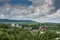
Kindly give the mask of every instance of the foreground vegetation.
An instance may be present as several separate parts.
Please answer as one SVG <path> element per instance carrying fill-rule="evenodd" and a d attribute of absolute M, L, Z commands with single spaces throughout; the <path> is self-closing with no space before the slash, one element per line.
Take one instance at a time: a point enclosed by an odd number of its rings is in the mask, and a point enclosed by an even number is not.
<path fill-rule="evenodd" d="M 60 34 L 57 34 L 55 30 L 54 31 L 47 30 L 42 32 L 45 32 L 43 33 L 40 32 L 42 31 L 32 32 L 32 30 L 24 29 L 25 28 L 13 27 L 9 25 L 11 24 L 0 24 L 0 40 L 57 40 L 58 37 L 59 38 L 60 38 Z M 34 26 L 32 26 L 35 30 L 35 27 L 39 27 L 38 26 L 37 24 L 34 28 Z M 26 27 L 30 26 L 32 25 L 29 25 Z M 52 28 L 50 29 L 52 30 Z M 23 27 L 24 27 L 24 26 L 23 25 Z M 58 27 L 59 27 L 59 26 L 58 25 Z M 60 40 L 60 39 L 59 39 L 58 40 Z"/>

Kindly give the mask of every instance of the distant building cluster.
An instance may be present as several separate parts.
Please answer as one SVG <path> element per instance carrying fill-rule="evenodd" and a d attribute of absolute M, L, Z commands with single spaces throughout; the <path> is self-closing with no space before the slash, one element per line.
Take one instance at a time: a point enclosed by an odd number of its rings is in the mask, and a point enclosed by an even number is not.
<path fill-rule="evenodd" d="M 48 27 L 44 26 L 40 26 L 38 29 L 34 29 L 32 27 L 24 27 L 24 29 L 32 30 L 32 29 L 34 30 L 32 31 L 37 31 L 38 30 L 43 31 L 48 30 Z M 22 28 L 22 26 L 20 26 L 20 25 L 16 23 L 12 23 L 11 26 L 13 27 L 17 27 Z"/>
<path fill-rule="evenodd" d="M 23 27 L 18 24 L 12 23 L 11 26 L 13 27 L 17 27 L 21 28 Z"/>

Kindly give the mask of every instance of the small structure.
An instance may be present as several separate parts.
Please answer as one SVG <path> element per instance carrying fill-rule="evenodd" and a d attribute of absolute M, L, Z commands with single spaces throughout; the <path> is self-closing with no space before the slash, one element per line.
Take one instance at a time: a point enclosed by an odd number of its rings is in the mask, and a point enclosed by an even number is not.
<path fill-rule="evenodd" d="M 24 27 L 24 29 L 32 30 L 32 27 Z"/>
<path fill-rule="evenodd" d="M 55 32 L 58 34 L 60 34 L 60 32 L 58 31 Z"/>
<path fill-rule="evenodd" d="M 32 27 L 27 28 L 30 30 L 32 30 Z"/>
<path fill-rule="evenodd" d="M 16 24 L 16 27 L 19 27 L 19 24 Z"/>
<path fill-rule="evenodd" d="M 12 23 L 11 26 L 15 27 L 19 27 L 19 24 Z"/>
<path fill-rule="evenodd" d="M 44 31 L 40 31 L 40 34 L 46 33 Z"/>
<path fill-rule="evenodd" d="M 40 27 L 39 30 L 44 31 L 49 29 L 46 27 Z"/>
<path fill-rule="evenodd" d="M 16 24 L 12 23 L 11 26 L 15 27 L 15 25 Z"/>
<path fill-rule="evenodd" d="M 59 40 L 59 38 L 56 38 L 56 40 Z"/>
<path fill-rule="evenodd" d="M 38 30 L 32 30 L 33 34 L 34 33 L 38 32 Z"/>

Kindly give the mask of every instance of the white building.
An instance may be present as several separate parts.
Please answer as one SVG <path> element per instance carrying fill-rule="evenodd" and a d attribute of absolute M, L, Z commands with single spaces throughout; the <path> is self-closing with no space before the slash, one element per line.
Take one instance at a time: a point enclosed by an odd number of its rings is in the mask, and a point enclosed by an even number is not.
<path fill-rule="evenodd" d="M 16 27 L 19 27 L 19 24 L 16 24 Z"/>
<path fill-rule="evenodd" d="M 12 23 L 11 26 L 15 27 L 19 27 L 19 24 Z"/>
<path fill-rule="evenodd" d="M 59 40 L 59 38 L 56 38 L 56 40 Z"/>
<path fill-rule="evenodd" d="M 60 32 L 58 31 L 55 32 L 58 34 L 60 34 Z"/>
<path fill-rule="evenodd" d="M 15 27 L 15 24 L 13 23 L 10 25 Z"/>

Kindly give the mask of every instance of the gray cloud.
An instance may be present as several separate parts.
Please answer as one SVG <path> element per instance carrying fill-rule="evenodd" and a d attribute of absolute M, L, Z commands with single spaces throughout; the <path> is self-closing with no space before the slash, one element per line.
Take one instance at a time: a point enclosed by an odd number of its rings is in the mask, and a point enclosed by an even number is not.
<path fill-rule="evenodd" d="M 47 22 L 52 21 L 53 23 L 53 20 L 59 18 L 60 16 L 60 11 L 59 13 L 60 9 L 55 10 L 56 8 L 56 6 L 54 6 L 54 0 L 28 0 L 33 2 L 33 4 L 28 7 L 24 6 L 16 5 L 15 6 L 8 4 L 3 5 L 5 6 L 0 7 L 0 18 L 14 19 L 31 19 L 39 22 L 43 21 L 41 22 L 45 22 L 49 21 Z"/>

